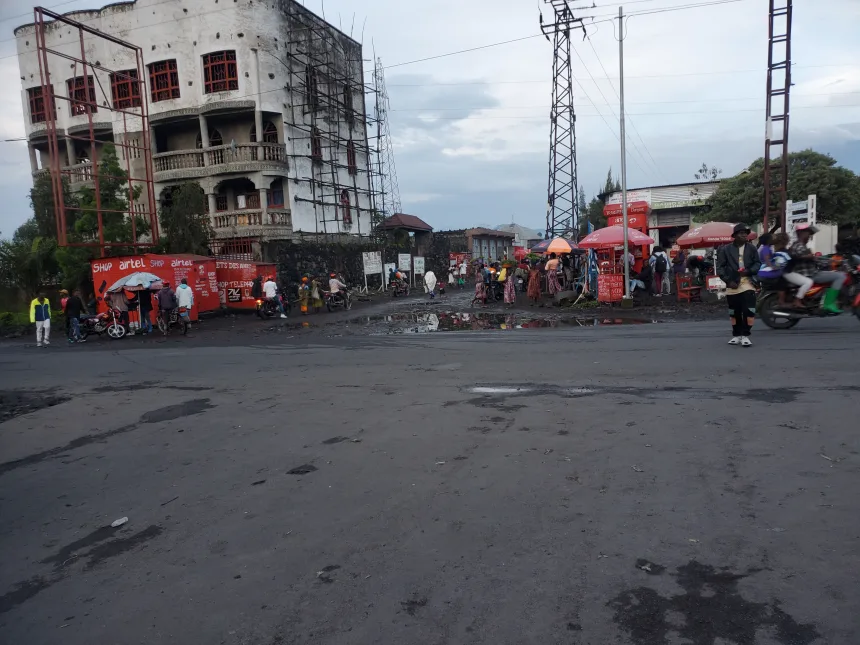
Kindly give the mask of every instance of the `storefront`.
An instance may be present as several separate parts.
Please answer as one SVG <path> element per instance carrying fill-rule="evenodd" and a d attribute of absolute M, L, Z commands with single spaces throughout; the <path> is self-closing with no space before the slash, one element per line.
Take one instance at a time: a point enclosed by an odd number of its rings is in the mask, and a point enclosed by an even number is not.
<path fill-rule="evenodd" d="M 648 235 L 648 225 L 650 209 L 650 204 L 635 191 L 628 191 L 628 227 Z M 622 226 L 624 221 L 622 205 L 620 202 L 607 204 L 604 208 L 604 215 L 607 219 L 607 226 Z M 645 246 L 631 246 L 629 251 L 633 253 L 635 259 L 633 270 L 638 272 L 641 268 L 644 261 L 650 254 L 649 248 Z M 602 264 L 608 261 L 613 263 L 615 259 L 599 258 Z M 623 252 L 623 247 L 619 247 L 615 252 Z"/>

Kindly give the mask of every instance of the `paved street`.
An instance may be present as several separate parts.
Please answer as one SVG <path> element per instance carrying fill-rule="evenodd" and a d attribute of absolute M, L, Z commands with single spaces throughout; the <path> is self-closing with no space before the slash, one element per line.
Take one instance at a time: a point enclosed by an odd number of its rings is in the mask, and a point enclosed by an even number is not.
<path fill-rule="evenodd" d="M 12 644 L 290 644 L 851 645 L 860 631 L 858 484 L 860 480 L 858 320 L 847 315 L 835 320 L 806 322 L 786 334 L 757 328 L 752 349 L 729 348 L 727 321 L 414 334 L 369 335 L 332 327 L 321 333 L 276 332 L 141 344 L 134 340 L 43 350 L 12 343 L 0 347 L 3 420 L 0 424 L 0 549 L 0 641 Z"/>

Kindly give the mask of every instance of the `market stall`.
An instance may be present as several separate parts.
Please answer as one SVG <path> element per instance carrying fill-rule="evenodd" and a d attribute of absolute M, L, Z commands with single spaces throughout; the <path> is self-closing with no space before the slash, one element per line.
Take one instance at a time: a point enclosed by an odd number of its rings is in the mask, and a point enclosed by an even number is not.
<path fill-rule="evenodd" d="M 624 291 L 624 279 L 623 256 L 625 252 L 624 243 L 624 229 L 619 225 L 613 225 L 593 232 L 580 240 L 578 246 L 585 249 L 594 249 L 598 256 L 598 300 L 605 302 L 621 301 Z M 627 228 L 628 248 L 639 247 L 647 247 L 654 243 L 653 238 L 635 229 Z"/>
<path fill-rule="evenodd" d="M 635 258 L 633 270 L 640 271 L 644 262 L 650 255 L 649 245 L 654 243 L 653 239 L 647 236 L 648 226 L 648 218 L 651 212 L 651 207 L 648 201 L 640 200 L 629 201 L 627 207 L 627 225 L 630 230 L 634 230 L 646 236 L 651 241 L 646 245 L 629 242 L 629 247 Z M 604 208 L 604 215 L 607 219 L 607 227 L 621 227 L 624 223 L 622 204 L 607 204 Z"/>

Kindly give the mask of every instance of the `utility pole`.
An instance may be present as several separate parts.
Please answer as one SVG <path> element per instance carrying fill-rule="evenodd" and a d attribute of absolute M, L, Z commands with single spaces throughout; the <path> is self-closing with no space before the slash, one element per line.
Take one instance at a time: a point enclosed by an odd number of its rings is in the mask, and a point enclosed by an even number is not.
<path fill-rule="evenodd" d="M 545 23 L 541 12 L 540 17 L 541 29 L 547 39 L 554 44 L 552 105 L 550 116 L 551 127 L 547 203 L 546 234 L 553 237 L 569 235 L 576 239 L 579 219 L 575 124 L 576 120 L 573 96 L 573 78 L 571 60 L 571 29 L 579 27 L 585 32 L 581 19 L 575 18 L 567 0 L 543 0 L 553 8 L 553 23 Z"/>
<path fill-rule="evenodd" d="M 789 166 L 788 161 L 789 115 L 791 79 L 791 56 L 792 0 L 769 0 L 768 47 L 768 62 L 766 96 L 766 125 L 764 167 L 764 183 L 765 197 L 763 219 L 763 228 L 766 232 L 770 225 L 786 230 L 786 209 Z M 774 151 L 778 154 L 778 161 L 773 160 Z"/>
<path fill-rule="evenodd" d="M 624 287 L 624 300 L 629 302 L 631 298 L 630 289 L 630 268 L 628 260 L 628 234 L 629 222 L 627 192 L 626 155 L 626 132 L 624 102 L 624 55 L 623 44 L 624 38 L 623 7 L 619 6 L 619 44 L 620 90 L 619 94 L 620 106 L 620 116 L 621 174 L 623 239 Z"/>

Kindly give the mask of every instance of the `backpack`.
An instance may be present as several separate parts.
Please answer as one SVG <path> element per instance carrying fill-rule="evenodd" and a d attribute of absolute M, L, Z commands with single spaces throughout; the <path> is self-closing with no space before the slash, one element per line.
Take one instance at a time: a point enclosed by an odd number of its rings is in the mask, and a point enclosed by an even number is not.
<path fill-rule="evenodd" d="M 655 271 L 662 274 L 666 272 L 668 268 L 668 265 L 664 255 L 660 254 L 661 255 L 657 255 L 655 265 Z"/>
<path fill-rule="evenodd" d="M 256 279 L 252 282 L 251 297 L 258 299 L 262 297 L 263 293 L 262 285 L 260 280 Z"/>

